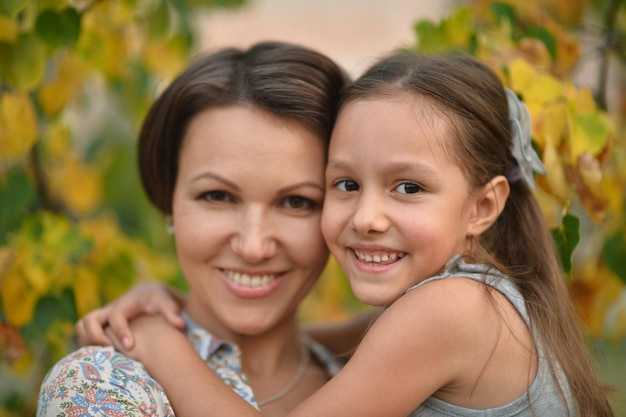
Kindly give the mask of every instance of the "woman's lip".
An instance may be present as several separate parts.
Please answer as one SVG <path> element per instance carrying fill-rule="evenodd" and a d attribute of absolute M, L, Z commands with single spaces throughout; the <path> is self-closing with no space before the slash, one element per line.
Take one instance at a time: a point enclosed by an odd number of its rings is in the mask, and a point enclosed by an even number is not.
<path fill-rule="evenodd" d="M 234 270 L 228 269 L 223 269 L 222 271 L 225 276 L 230 280 L 238 285 L 249 287 L 261 287 L 269 285 L 272 282 L 277 279 L 280 275 L 279 273 L 267 273 L 269 272 L 260 273 L 242 272 Z"/>
<path fill-rule="evenodd" d="M 222 278 L 230 292 L 236 296 L 242 298 L 247 298 L 249 299 L 266 297 L 273 293 L 280 285 L 283 282 L 285 273 L 256 273 L 244 272 L 228 269 L 221 269 L 221 273 Z"/>

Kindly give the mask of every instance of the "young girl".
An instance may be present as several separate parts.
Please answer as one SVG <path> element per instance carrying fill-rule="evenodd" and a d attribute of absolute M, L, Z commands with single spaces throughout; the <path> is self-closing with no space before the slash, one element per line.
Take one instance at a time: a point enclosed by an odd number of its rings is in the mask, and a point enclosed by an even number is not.
<path fill-rule="evenodd" d="M 345 95 L 330 143 L 321 229 L 331 251 L 347 275 L 356 296 L 366 303 L 386 307 L 341 372 L 287 415 L 302 416 L 613 416 L 580 335 L 548 228 L 533 195 L 533 171 L 544 170 L 532 147 L 527 109 L 512 92 L 505 89 L 492 71 L 472 58 L 457 56 L 423 56 L 416 53 L 398 53 L 378 62 L 350 87 Z M 136 345 L 128 354 L 140 358 L 169 392 L 178 416 L 255 416 L 259 413 L 244 402 L 190 355 L 171 355 L 191 348 L 188 342 L 160 318 L 141 318 L 132 324 Z"/>

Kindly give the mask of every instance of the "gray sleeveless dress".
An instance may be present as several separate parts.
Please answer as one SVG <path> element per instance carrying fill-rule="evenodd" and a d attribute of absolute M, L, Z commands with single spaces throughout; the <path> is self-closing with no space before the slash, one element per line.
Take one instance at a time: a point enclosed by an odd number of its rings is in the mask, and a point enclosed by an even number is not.
<path fill-rule="evenodd" d="M 559 367 L 556 366 L 558 383 L 551 375 L 548 362 L 543 348 L 540 344 L 536 334 L 534 334 L 536 349 L 539 355 L 537 375 L 527 392 L 512 402 L 500 407 L 484 410 L 475 410 L 457 406 L 443 401 L 434 397 L 430 397 L 411 413 L 409 417 L 543 417 L 578 416 L 574 400 L 569 385 Z M 456 277 L 462 277 L 482 282 L 494 288 L 504 295 L 515 307 L 528 325 L 529 319 L 523 297 L 510 278 L 494 269 L 482 264 L 467 264 L 456 256 L 449 261 L 441 274 L 425 280 L 408 289 L 407 292 L 429 282 Z M 564 397 L 567 405 L 563 401 Z"/>

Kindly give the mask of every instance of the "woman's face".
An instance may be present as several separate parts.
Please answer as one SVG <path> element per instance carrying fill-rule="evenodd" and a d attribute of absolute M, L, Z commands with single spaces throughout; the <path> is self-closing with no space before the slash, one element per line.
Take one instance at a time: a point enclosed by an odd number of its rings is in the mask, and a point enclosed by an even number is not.
<path fill-rule="evenodd" d="M 223 337 L 260 334 L 293 317 L 299 304 L 315 283 L 326 263 L 328 251 L 321 234 L 320 221 L 324 190 L 325 149 L 322 139 L 297 123 L 277 118 L 252 106 L 229 106 L 209 109 L 195 116 L 188 127 L 179 156 L 179 169 L 173 197 L 173 221 L 178 258 L 190 288 L 186 309 L 196 322 Z"/>

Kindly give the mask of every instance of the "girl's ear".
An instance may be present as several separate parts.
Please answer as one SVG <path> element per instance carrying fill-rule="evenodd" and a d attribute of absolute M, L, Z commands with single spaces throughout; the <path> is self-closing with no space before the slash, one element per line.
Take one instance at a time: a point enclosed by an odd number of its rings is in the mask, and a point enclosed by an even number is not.
<path fill-rule="evenodd" d="M 497 219 L 501 213 L 509 196 L 510 190 L 509 184 L 507 180 L 504 176 L 496 176 L 474 195 L 473 202 L 473 214 L 469 221 L 467 236 L 479 236 L 489 228 Z"/>

